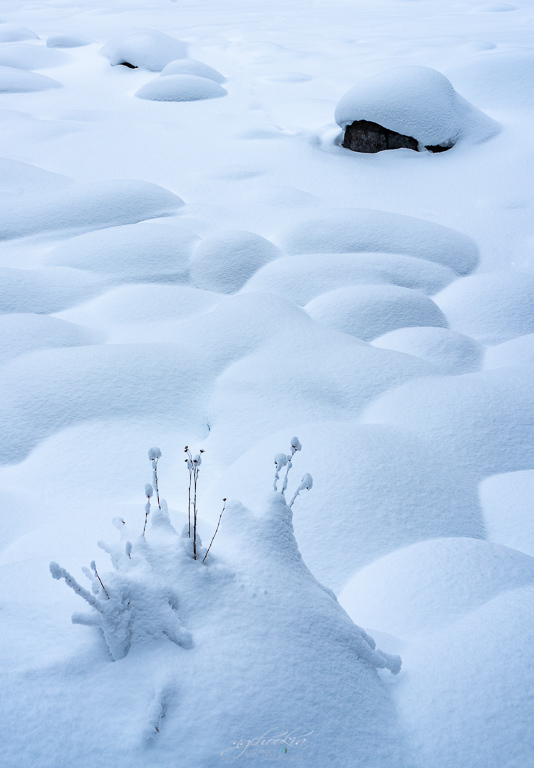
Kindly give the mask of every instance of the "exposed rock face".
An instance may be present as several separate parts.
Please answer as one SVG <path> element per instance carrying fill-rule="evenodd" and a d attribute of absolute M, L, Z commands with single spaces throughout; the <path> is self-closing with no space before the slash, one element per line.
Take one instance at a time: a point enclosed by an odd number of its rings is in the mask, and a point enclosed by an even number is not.
<path fill-rule="evenodd" d="M 376 153 L 382 151 L 403 148 L 419 151 L 419 144 L 415 138 L 397 133 L 371 121 L 361 120 L 354 122 L 346 127 L 343 142 L 344 147 L 356 152 L 367 153 Z M 442 152 L 451 148 L 452 144 L 450 146 L 438 145 L 431 145 L 424 147 L 431 152 Z"/>

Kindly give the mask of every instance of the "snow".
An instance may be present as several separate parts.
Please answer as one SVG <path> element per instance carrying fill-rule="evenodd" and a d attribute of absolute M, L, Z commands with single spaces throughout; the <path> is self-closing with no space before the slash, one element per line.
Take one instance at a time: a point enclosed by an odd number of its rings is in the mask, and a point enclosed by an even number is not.
<path fill-rule="evenodd" d="M 269 241 L 251 232 L 239 231 L 221 231 L 208 236 L 195 246 L 191 259 L 191 279 L 194 285 L 201 289 L 229 293 L 237 292 L 256 271 L 266 264 L 281 255 L 281 251 Z"/>
<path fill-rule="evenodd" d="M 454 3 L 388 0 L 182 2 L 125 0 L 32 3 L 0 0 L 0 199 L 0 499 L 0 647 L 2 768 L 217 767 L 225 757 L 255 764 L 284 757 L 312 768 L 526 768 L 532 764 L 533 434 L 533 101 L 532 5 L 524 0 Z M 343 148 L 335 106 L 354 88 L 376 112 L 455 143 L 451 151 L 358 153 Z M 197 479 L 197 561 L 188 535 L 189 473 L 183 446 L 202 459 Z M 169 96 L 220 95 L 185 103 L 134 97 L 148 88 Z M 62 568 L 96 600 L 95 610 L 66 586 Z M 146 484 L 153 489 L 147 516 Z"/>
<path fill-rule="evenodd" d="M 451 146 L 464 137 L 480 141 L 485 140 L 495 134 L 498 129 L 497 124 L 458 95 L 448 79 L 441 73 L 431 68 L 413 65 L 385 70 L 356 85 L 345 94 L 336 107 L 335 118 L 339 126 L 343 128 L 357 120 L 371 121 L 398 133 L 415 138 L 422 145 L 435 145 Z"/>
<path fill-rule="evenodd" d="M 170 62 L 187 56 L 187 45 L 181 41 L 155 30 L 147 30 L 139 29 L 124 33 L 110 40 L 100 51 L 103 56 L 107 57 L 112 65 L 127 63 L 135 67 L 140 67 L 152 71 L 160 71 Z"/>
<path fill-rule="evenodd" d="M 452 269 L 459 274 L 467 274 L 477 266 L 478 252 L 476 245 L 471 239 L 460 233 L 430 222 L 406 216 L 373 210 L 346 209 L 327 212 L 291 226 L 279 235 L 277 243 L 285 251 L 296 254 L 313 253 L 381 252 L 403 254 L 436 262 Z"/>
<path fill-rule="evenodd" d="M 135 95 L 140 98 L 155 101 L 185 102 L 216 98 L 226 95 L 227 91 L 211 79 L 191 74 L 171 74 L 162 79 L 152 80 L 137 91 Z"/>
<path fill-rule="evenodd" d="M 307 304 L 305 308 L 309 315 L 320 324 L 355 336 L 368 342 L 391 330 L 413 326 L 446 326 L 447 322 L 444 315 L 430 298 L 412 289 L 389 285 L 357 286 L 336 289 L 322 294 Z"/>
<path fill-rule="evenodd" d="M 192 59 L 178 59 L 167 64 L 161 72 L 159 76 L 180 75 L 192 75 L 205 78 L 210 79 L 219 84 L 225 82 L 225 77 L 215 69 L 202 62 Z"/>

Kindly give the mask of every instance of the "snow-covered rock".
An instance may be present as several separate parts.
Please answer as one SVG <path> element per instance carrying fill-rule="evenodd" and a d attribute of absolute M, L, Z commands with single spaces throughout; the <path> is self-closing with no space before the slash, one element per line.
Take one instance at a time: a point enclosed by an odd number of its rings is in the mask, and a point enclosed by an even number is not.
<path fill-rule="evenodd" d="M 452 329 L 473 337 L 484 343 L 495 344 L 534 332 L 534 277 L 533 273 L 506 271 L 508 272 L 494 272 L 472 275 L 456 281 L 435 296 L 435 300 L 446 316 Z"/>
<path fill-rule="evenodd" d="M 390 285 L 355 285 L 343 288 L 339 288 L 320 295 L 307 304 L 305 308 L 309 315 L 318 323 L 355 336 L 368 342 L 391 330 L 415 326 L 431 326 L 446 327 L 447 323 L 444 315 L 434 302 L 427 296 L 411 289 Z"/>
<path fill-rule="evenodd" d="M 82 47 L 90 44 L 94 41 L 85 36 L 76 34 L 59 34 L 48 37 L 46 42 L 47 48 L 73 48 Z"/>
<path fill-rule="evenodd" d="M 160 76 L 179 75 L 192 75 L 205 78 L 210 79 L 217 83 L 221 83 L 225 82 L 225 77 L 215 69 L 204 63 L 190 58 L 183 58 L 171 62 L 165 66 L 161 72 Z"/>
<path fill-rule="evenodd" d="M 43 91 L 48 89 L 62 87 L 59 82 L 46 76 L 32 72 L 25 71 L 19 68 L 11 66 L 4 66 L 0 64 L 0 93 L 23 93 Z"/>
<path fill-rule="evenodd" d="M 100 52 L 110 60 L 111 65 L 125 64 L 157 72 L 162 70 L 170 62 L 187 56 L 187 45 L 181 41 L 158 31 L 143 29 L 138 29 L 117 36 L 104 45 Z"/>
<path fill-rule="evenodd" d="M 478 265 L 478 247 L 472 239 L 450 228 L 419 219 L 381 211 L 355 208 L 329 211 L 297 222 L 279 234 L 275 241 L 286 253 L 293 254 L 380 252 L 401 254 L 436 262 L 461 274 L 468 274 Z"/>
<path fill-rule="evenodd" d="M 228 92 L 212 79 L 191 74 L 170 74 L 166 76 L 150 81 L 140 88 L 135 95 L 140 98 L 155 101 L 186 102 L 222 97 Z"/>
<path fill-rule="evenodd" d="M 32 70 L 56 67 L 68 63 L 71 59 L 70 55 L 61 51 L 50 49 L 44 46 L 27 43 L 12 43 L 0 45 L 0 67 L 10 67 L 22 70 Z"/>
<path fill-rule="evenodd" d="M 458 374 L 476 371 L 481 367 L 484 354 L 484 347 L 474 339 L 447 328 L 429 327 L 413 327 L 394 330 L 374 339 L 372 343 L 376 347 L 394 350 L 419 357 L 433 364 L 440 373 L 453 374 Z"/>
<path fill-rule="evenodd" d="M 415 139 L 421 149 L 425 147 L 434 149 L 450 147 L 463 137 L 477 141 L 487 138 L 496 132 L 498 127 L 494 121 L 457 94 L 450 82 L 445 76 L 431 68 L 412 65 L 390 69 L 377 74 L 355 86 L 344 95 L 336 107 L 335 118 L 339 126 L 345 129 L 356 121 L 368 121 L 403 136 Z"/>
<path fill-rule="evenodd" d="M 191 279 L 195 286 L 202 289 L 224 293 L 232 293 L 238 291 L 257 270 L 282 255 L 281 251 L 268 240 L 252 232 L 228 230 L 209 235 L 195 246 L 191 259 Z"/>
<path fill-rule="evenodd" d="M 35 32 L 25 27 L 15 24 L 2 23 L 0 26 L 0 43 L 15 42 L 25 40 L 36 40 L 40 38 Z"/>

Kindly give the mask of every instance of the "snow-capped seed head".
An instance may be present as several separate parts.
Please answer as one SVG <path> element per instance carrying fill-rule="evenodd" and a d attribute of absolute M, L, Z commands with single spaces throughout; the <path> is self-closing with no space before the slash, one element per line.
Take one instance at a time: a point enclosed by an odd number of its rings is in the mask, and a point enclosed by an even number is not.
<path fill-rule="evenodd" d="M 145 494 L 148 499 L 149 499 L 152 497 L 153 493 L 153 487 L 151 484 L 147 483 L 145 486 Z"/>
<path fill-rule="evenodd" d="M 127 556 L 129 557 L 131 556 L 132 548 L 132 543 L 129 541 L 126 542 L 125 551 Z"/>
<path fill-rule="evenodd" d="M 50 571 L 53 578 L 58 580 L 62 578 L 63 574 L 61 567 L 59 566 L 57 562 L 52 561 L 49 566 Z"/>
<path fill-rule="evenodd" d="M 161 452 L 159 448 L 158 447 L 154 447 L 149 450 L 148 454 L 149 460 L 153 460 L 158 459 L 161 457 Z"/>
<path fill-rule="evenodd" d="M 200 449 L 200 452 L 201 454 L 205 452 L 204 449 Z"/>
<path fill-rule="evenodd" d="M 313 486 L 313 479 L 311 475 L 307 473 L 303 476 L 299 489 L 302 490 L 306 489 L 308 490 L 312 488 Z"/>
<path fill-rule="evenodd" d="M 193 460 L 196 465 L 198 466 L 201 464 L 202 458 L 199 453 L 194 458 Z"/>
<path fill-rule="evenodd" d="M 291 441 L 291 446 L 293 450 L 294 448 L 294 452 L 302 450 L 302 446 L 298 438 L 297 437 L 293 437 Z"/>
<path fill-rule="evenodd" d="M 92 562 L 91 560 L 90 566 L 93 571 L 96 572 L 96 564 L 94 560 Z"/>
<path fill-rule="evenodd" d="M 282 468 L 287 465 L 288 457 L 283 453 L 279 453 L 275 455 L 274 460 L 275 465 L 278 471 Z"/>

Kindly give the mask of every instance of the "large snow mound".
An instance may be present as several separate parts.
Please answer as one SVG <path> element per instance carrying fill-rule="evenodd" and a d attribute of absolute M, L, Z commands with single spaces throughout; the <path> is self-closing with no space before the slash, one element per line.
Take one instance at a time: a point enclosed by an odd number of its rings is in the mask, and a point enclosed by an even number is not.
<path fill-rule="evenodd" d="M 192 59 L 186 59 L 184 58 L 173 61 L 166 65 L 162 71 L 160 76 L 179 75 L 192 75 L 212 80 L 220 84 L 224 82 L 226 78 L 216 70 L 205 63 Z"/>
<path fill-rule="evenodd" d="M 381 211 L 355 208 L 336 210 L 320 214 L 291 226 L 281 233 L 275 241 L 286 252 L 292 254 L 371 252 L 399 253 L 436 262 L 452 269 L 459 274 L 468 274 L 478 265 L 478 247 L 472 239 L 450 228 L 416 218 Z"/>
<path fill-rule="evenodd" d="M 457 94 L 450 82 L 444 75 L 433 69 L 421 66 L 404 66 L 394 68 L 377 74 L 350 89 L 338 103 L 335 113 L 335 121 L 343 128 L 355 121 L 367 120 L 393 131 L 414 138 L 423 145 L 452 145 L 464 136 L 480 140 L 492 135 L 498 127 L 494 121 Z"/>
<path fill-rule="evenodd" d="M 300 549 L 312 572 L 332 589 L 339 590 L 358 569 L 396 548 L 429 538 L 457 536 L 482 537 L 484 530 L 475 484 L 454 456 L 449 458 L 437 445 L 404 429 L 381 425 L 362 425 L 346 419 L 340 409 L 340 421 L 300 423 L 289 414 L 277 433 L 270 431 L 267 437 L 238 458 L 211 487 L 202 504 L 215 510 L 222 495 L 232 498 L 239 494 L 246 505 L 259 504 L 261 489 L 272 482 L 274 466 L 265 462 L 265 454 L 277 452 L 290 424 L 298 434 L 305 449 L 295 458 L 292 472 L 300 478 L 303 470 L 309 471 L 314 479 L 313 491 L 305 495 L 294 508 L 294 523 Z M 210 440 L 210 458 L 215 448 L 224 452 L 226 441 L 217 438 L 218 427 L 215 422 Z M 320 415 L 316 408 L 310 415 Z"/>
<path fill-rule="evenodd" d="M 59 34 L 48 37 L 46 42 L 47 48 L 73 48 L 82 47 L 91 44 L 93 41 L 89 38 L 82 35 L 65 33 L 67 34 Z"/>
<path fill-rule="evenodd" d="M 439 372 L 445 374 L 457 374 L 473 372 L 481 367 L 484 354 L 484 347 L 474 339 L 446 328 L 430 327 L 399 328 L 373 340 L 373 345 L 380 348 L 390 349 L 419 357 L 435 365 Z"/>
<path fill-rule="evenodd" d="M 520 471 L 494 475 L 482 481 L 479 487 L 480 500 L 482 506 L 488 539 L 513 548 L 530 555 L 534 557 L 534 516 L 532 512 L 532 504 L 534 497 L 534 470 Z"/>
<path fill-rule="evenodd" d="M 194 75 L 180 74 L 166 76 L 150 81 L 141 87 L 135 94 L 139 98 L 156 101 L 185 102 L 216 98 L 226 95 L 227 91 L 211 79 Z"/>
<path fill-rule="evenodd" d="M 14 24 L 2 23 L 4 24 L 0 24 L 0 43 L 14 42 L 31 39 L 35 40 L 39 39 L 39 36 L 31 30 L 22 26 Z"/>
<path fill-rule="evenodd" d="M 495 344 L 520 336 L 534 332 L 534 274 L 508 271 L 506 272 L 494 272 L 472 275 L 456 281 L 435 296 L 435 300 L 446 316 L 452 328 L 460 332 L 474 337 L 484 343 Z"/>
<path fill-rule="evenodd" d="M 97 343 L 103 340 L 104 334 L 95 330 L 44 315 L 23 313 L 0 315 L 0 365 L 23 354 L 40 349 L 60 347 L 80 346 Z"/>
<path fill-rule="evenodd" d="M 226 230 L 210 235 L 197 244 L 191 258 L 191 277 L 193 284 L 199 288 L 224 293 L 232 293 L 238 291 L 256 271 L 269 262 L 281 256 L 281 251 L 269 241 L 255 233 L 237 230 Z"/>
<path fill-rule="evenodd" d="M 534 425 L 534 389 L 532 385 L 532 371 L 529 367 L 521 368 L 517 367 L 478 372 L 451 377 L 437 376 L 406 383 L 376 399 L 362 417 L 365 422 L 395 424 L 412 430 L 441 446 L 447 453 L 463 461 L 466 468 L 480 478 L 486 475 L 533 468 L 534 462 L 534 444 L 532 440 Z"/>
<path fill-rule="evenodd" d="M 24 269 L 0 268 L 0 313 L 29 313 L 46 314 L 60 311 L 89 298 L 102 291 L 106 285 L 102 279 L 89 273 L 69 268 L 51 267 L 44 269 Z"/>
<path fill-rule="evenodd" d="M 92 183 L 69 188 L 68 192 L 55 192 L 45 197 L 32 194 L 16 197 L 4 202 L 4 221 L 0 226 L 0 241 L 48 231 L 82 231 L 133 223 L 157 217 L 173 215 L 184 202 L 170 191 L 151 183 L 131 180 L 115 180 Z"/>
<path fill-rule="evenodd" d="M 56 67 L 67 63 L 71 61 L 70 55 L 58 50 L 53 50 L 41 45 L 22 43 L 12 43 L 0 45 L 0 66 L 10 67 L 25 70 L 30 70 Z"/>
<path fill-rule="evenodd" d="M 43 91 L 48 89 L 61 87 L 60 83 L 53 79 L 40 74 L 25 71 L 21 69 L 10 66 L 6 66 L 0 65 L 0 93 L 22 93 Z"/>
<path fill-rule="evenodd" d="M 502 594 L 443 630 L 410 645 L 403 653 L 403 665 L 407 672 L 403 685 L 395 690 L 402 720 L 407 727 L 419 766 L 505 766 L 512 768 L 531 765 L 533 756 L 531 725 L 534 719 L 534 646 L 528 639 L 534 634 L 534 588 L 530 586 Z"/>
<path fill-rule="evenodd" d="M 428 633 L 447 626 L 495 597 L 500 593 L 534 583 L 534 558 L 501 545 L 470 538 L 441 538 L 414 543 L 408 547 L 399 549 L 377 560 L 354 575 L 339 594 L 339 601 L 351 617 L 356 617 L 367 628 L 377 628 L 398 637 L 407 638 L 418 633 Z M 432 574 L 432 578 L 425 578 L 424 574 Z"/>
<path fill-rule="evenodd" d="M 111 65 L 119 65 L 125 63 L 152 71 L 160 71 L 170 62 L 187 56 L 187 45 L 179 40 L 154 30 L 138 29 L 117 36 L 104 45 L 100 52 L 110 60 Z"/>
<path fill-rule="evenodd" d="M 368 341 L 394 329 L 415 326 L 446 326 L 447 322 L 444 315 L 434 302 L 427 296 L 411 289 L 390 285 L 355 285 L 336 289 L 319 296 L 306 305 L 305 309 L 316 322 Z"/>
<path fill-rule="evenodd" d="M 484 362 L 484 367 L 488 369 L 497 368 L 507 366 L 534 366 L 534 332 L 526 335 L 517 337 L 498 345 L 490 347 L 486 351 Z"/>
<path fill-rule="evenodd" d="M 199 237 L 183 227 L 158 224 L 133 224 L 103 229 L 88 233 L 66 241 L 55 248 L 47 255 L 47 263 L 104 273 L 118 277 L 123 280 L 155 280 L 164 278 L 182 280 L 187 278 L 189 269 L 188 262 L 190 254 Z"/>
<path fill-rule="evenodd" d="M 353 284 L 378 284 L 389 283 L 431 294 L 436 293 L 455 279 L 455 273 L 448 268 L 425 260 L 402 255 L 377 253 L 321 254 L 294 255 L 289 258 L 279 258 L 258 270 L 243 287 L 243 292 L 266 292 L 275 293 L 303 306 L 322 293 Z"/>

